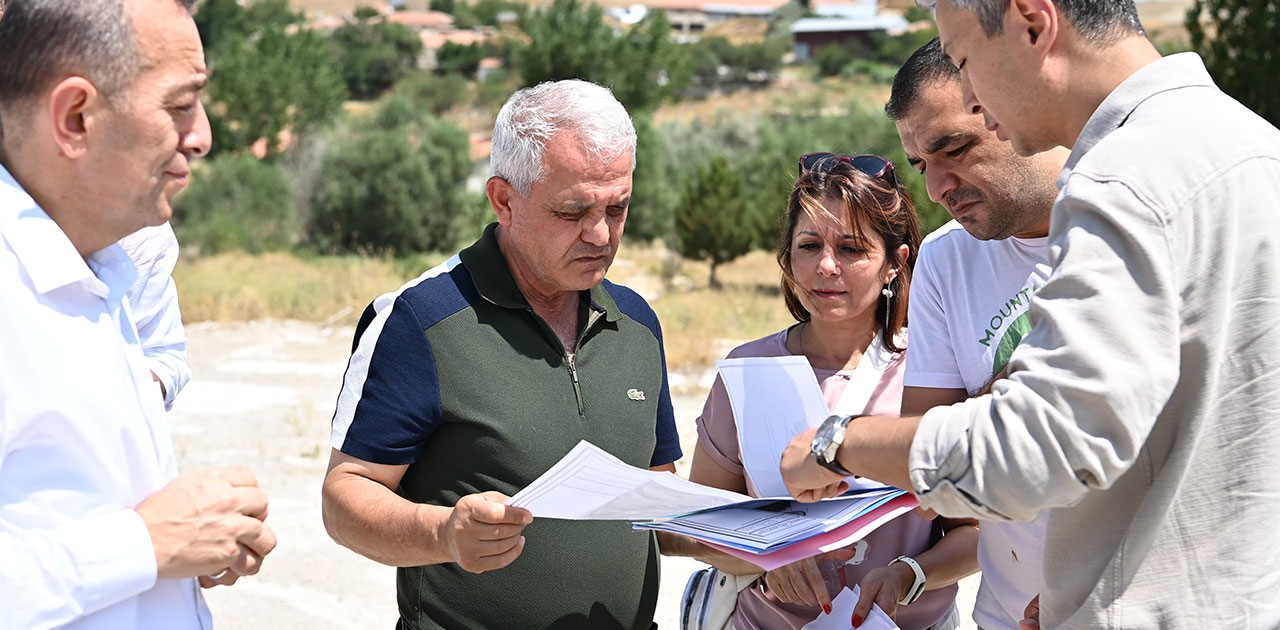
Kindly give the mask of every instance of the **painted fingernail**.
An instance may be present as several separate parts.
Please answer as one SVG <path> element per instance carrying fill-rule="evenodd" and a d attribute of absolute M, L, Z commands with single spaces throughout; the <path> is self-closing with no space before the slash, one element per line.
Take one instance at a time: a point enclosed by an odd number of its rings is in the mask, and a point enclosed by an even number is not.
<path fill-rule="evenodd" d="M 860 627 L 863 622 L 863 618 L 858 615 L 853 615 L 851 622 L 854 627 Z"/>
<path fill-rule="evenodd" d="M 828 615 L 832 613 L 832 608 L 830 604 L 823 604 L 823 608 L 824 612 Z"/>

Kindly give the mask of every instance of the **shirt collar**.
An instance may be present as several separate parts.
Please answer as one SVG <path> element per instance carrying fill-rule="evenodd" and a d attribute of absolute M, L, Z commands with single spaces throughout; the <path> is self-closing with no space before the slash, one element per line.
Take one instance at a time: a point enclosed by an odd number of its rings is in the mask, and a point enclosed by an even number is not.
<path fill-rule="evenodd" d="M 1058 189 L 1062 188 L 1078 163 L 1101 139 L 1125 124 L 1132 113 L 1148 99 L 1162 92 L 1189 87 L 1216 87 L 1198 54 L 1187 52 L 1164 57 L 1140 69 L 1125 80 L 1110 93 L 1088 120 L 1074 146 L 1066 164 L 1057 181 Z"/>
<path fill-rule="evenodd" d="M 115 244 L 82 258 L 70 240 L 62 230 L 22 187 L 4 166 L 0 164 L 0 234 L 9 245 L 36 292 L 43 294 L 73 284 L 84 284 L 87 289 L 100 297 L 115 300 L 121 298 L 137 279 L 136 266 L 119 245 Z"/>
<path fill-rule="evenodd" d="M 498 306 L 514 309 L 529 309 L 529 304 L 517 285 L 497 241 L 496 233 L 497 223 L 492 223 L 487 227 L 479 240 L 458 254 L 471 276 L 477 292 L 486 300 Z M 603 284 L 599 284 L 586 291 L 591 308 L 605 312 L 607 321 L 616 321 L 621 318 L 621 312 Z"/>

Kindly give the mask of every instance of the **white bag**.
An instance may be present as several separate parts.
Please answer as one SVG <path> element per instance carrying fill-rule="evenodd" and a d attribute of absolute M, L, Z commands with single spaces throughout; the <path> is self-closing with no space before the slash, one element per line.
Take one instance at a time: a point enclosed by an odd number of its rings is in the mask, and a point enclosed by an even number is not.
<path fill-rule="evenodd" d="M 692 573 L 688 581 L 681 601 L 680 616 L 680 630 L 732 630 L 731 617 L 735 609 L 739 592 L 755 583 L 764 574 L 732 575 L 710 566 Z"/>

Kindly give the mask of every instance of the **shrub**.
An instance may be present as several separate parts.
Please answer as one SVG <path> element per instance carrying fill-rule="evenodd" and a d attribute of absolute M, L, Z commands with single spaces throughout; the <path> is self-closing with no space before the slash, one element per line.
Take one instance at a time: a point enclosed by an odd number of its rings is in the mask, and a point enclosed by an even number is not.
<path fill-rule="evenodd" d="M 463 187 L 470 168 L 468 134 L 452 124 L 428 115 L 403 97 L 394 97 L 381 107 L 369 120 L 357 123 L 332 145 L 323 162 L 321 182 L 313 203 L 312 241 L 323 250 L 335 252 L 384 252 L 401 254 L 451 249 L 456 243 L 456 217 L 467 205 Z"/>
<path fill-rule="evenodd" d="M 295 241 L 298 231 L 296 212 L 288 178 L 283 167 L 275 163 L 261 162 L 249 155 L 217 157 L 193 172 L 190 189 L 175 198 L 174 229 L 183 245 L 203 255 L 232 250 L 240 250 L 255 253 L 287 248 Z"/>

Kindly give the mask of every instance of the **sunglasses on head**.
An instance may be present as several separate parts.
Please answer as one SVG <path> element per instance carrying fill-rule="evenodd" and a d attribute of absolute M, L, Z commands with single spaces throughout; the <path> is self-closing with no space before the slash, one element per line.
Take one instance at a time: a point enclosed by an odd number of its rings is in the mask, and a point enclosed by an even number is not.
<path fill-rule="evenodd" d="M 824 152 L 806 154 L 799 158 L 799 173 L 803 174 L 811 171 L 826 172 L 841 163 L 846 163 L 867 175 L 881 179 L 897 189 L 898 183 L 893 165 L 890 161 L 875 155 L 868 155 L 848 156 Z"/>

